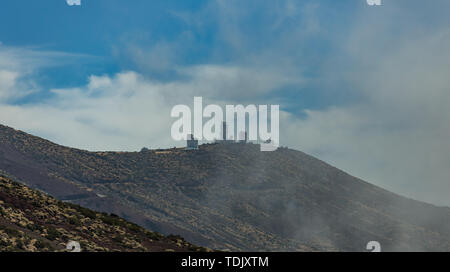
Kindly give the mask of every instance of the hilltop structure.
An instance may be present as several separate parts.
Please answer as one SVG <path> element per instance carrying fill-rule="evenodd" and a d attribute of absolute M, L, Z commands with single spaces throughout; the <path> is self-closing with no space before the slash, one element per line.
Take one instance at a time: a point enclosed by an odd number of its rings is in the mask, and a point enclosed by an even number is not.
<path fill-rule="evenodd" d="M 240 143 L 244 143 L 244 144 L 248 142 L 248 133 L 245 131 L 241 131 L 239 135 L 239 137 L 238 142 Z"/>
<path fill-rule="evenodd" d="M 187 141 L 187 145 L 186 150 L 198 150 L 198 140 L 194 138 L 195 137 L 191 134 L 189 134 L 188 137 Z"/>
<path fill-rule="evenodd" d="M 241 131 L 239 132 L 239 136 L 235 141 L 232 136 L 227 138 L 227 132 L 228 126 L 227 128 L 227 124 L 224 120 L 224 122 L 222 122 L 222 139 L 214 141 L 217 143 L 222 144 L 242 143 L 248 143 L 248 135 L 247 131 Z"/>
<path fill-rule="evenodd" d="M 228 138 L 227 135 L 227 124 L 224 120 L 222 123 L 222 139 L 218 140 L 216 140 L 216 143 L 224 144 L 228 144 L 235 143 L 235 141 L 232 136 Z"/>
<path fill-rule="evenodd" d="M 149 152 L 90 152 L 58 145 L 43 139 L 0 125 L 0 170 L 59 199 L 66 199 L 76 194 L 88 194 L 92 197 L 77 200 L 77 204 L 101 211 L 125 216 L 136 223 L 163 234 L 176 233 L 197 244 L 224 251 L 365 251 L 367 241 L 379 241 L 385 251 L 450 251 L 450 210 L 405 198 L 365 182 L 302 152 L 283 148 L 276 152 L 261 152 L 259 145 L 245 144 L 210 144 L 202 146 L 201 151 L 176 152 L 172 149 L 154 151 L 163 153 L 159 156 Z M 101 214 L 86 216 L 86 210 L 75 211 L 65 203 L 48 203 L 48 199 L 31 197 L 29 190 L 21 190 L 26 194 L 10 195 L 19 191 L 0 181 L 0 197 L 4 213 L 1 218 L 12 215 L 8 228 L 13 224 L 24 233 L 19 237 L 7 238 L 8 233 L 0 232 L 14 247 L 19 241 L 28 248 L 36 243 L 25 239 L 43 234 L 45 240 L 50 235 L 57 246 L 76 236 L 101 247 L 127 250 L 128 242 L 139 243 L 145 248 L 149 241 L 130 229 L 125 236 L 117 231 L 111 223 L 117 220 Z M 85 224 L 89 222 L 100 227 L 88 232 L 79 232 L 78 220 Z M 93 192 L 105 193 L 106 198 L 97 197 Z M 109 240 L 108 237 L 122 237 L 121 241 Z M 65 205 L 61 213 L 53 214 Z M 161 249 L 173 248 L 163 244 Z M 305 217 L 314 219 L 310 223 Z M 44 229 L 40 234 L 39 225 Z M 102 224 L 104 219 L 110 224 Z"/>

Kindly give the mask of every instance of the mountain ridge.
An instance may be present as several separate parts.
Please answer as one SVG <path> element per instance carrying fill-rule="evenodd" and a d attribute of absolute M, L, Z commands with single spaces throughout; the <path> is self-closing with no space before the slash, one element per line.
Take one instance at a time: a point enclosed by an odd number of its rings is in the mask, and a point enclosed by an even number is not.
<path fill-rule="evenodd" d="M 69 242 L 74 241 L 80 245 L 80 250 L 100 252 L 107 251 L 134 251 L 138 252 L 157 251 L 206 251 L 207 249 L 195 246 L 186 242 L 183 238 L 176 236 L 165 237 L 160 234 L 148 231 L 134 224 L 128 222 L 112 214 L 101 213 L 95 212 L 77 205 L 61 202 L 46 194 L 29 188 L 0 175 L 0 251 L 24 252 L 68 251 Z"/>
<path fill-rule="evenodd" d="M 90 152 L 58 145 L 46 140 L 0 125 L 0 169 L 33 187 L 47 192 L 61 199 L 77 196 L 72 202 L 94 209 L 114 213 L 148 228 L 165 234 L 176 233 L 197 244 L 221 250 L 267 251 L 364 251 L 367 242 L 374 240 L 379 241 L 385 250 L 401 251 L 450 251 L 450 209 L 416 201 L 398 195 L 351 176 L 344 172 L 302 152 L 284 148 L 271 152 L 259 152 L 259 146 L 251 144 L 234 144 L 228 145 L 212 144 L 202 145 L 198 151 L 188 151 L 178 148 L 137 152 Z"/>

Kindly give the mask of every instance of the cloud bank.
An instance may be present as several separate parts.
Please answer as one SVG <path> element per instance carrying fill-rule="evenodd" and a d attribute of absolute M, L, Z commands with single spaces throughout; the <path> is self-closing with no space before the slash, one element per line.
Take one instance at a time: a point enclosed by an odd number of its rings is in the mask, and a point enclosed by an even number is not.
<path fill-rule="evenodd" d="M 75 6 L 73 5 L 80 6 L 81 4 L 81 0 L 66 0 L 66 3 L 70 6 Z"/>
<path fill-rule="evenodd" d="M 26 58 L 16 49 L 0 49 L 0 119 L 2 123 L 39 135 L 65 145 L 92 150 L 138 150 L 144 146 L 153 148 L 183 145 L 170 139 L 170 109 L 178 103 L 191 104 L 194 96 L 203 96 L 206 103 L 281 104 L 280 136 L 281 144 L 305 151 L 367 181 L 407 196 L 437 204 L 450 205 L 448 198 L 450 191 L 450 142 L 449 72 L 450 54 L 450 22 L 445 12 L 450 6 L 446 1 L 425 2 L 421 1 L 385 1 L 382 7 L 368 7 L 364 0 L 352 7 L 355 13 L 345 15 L 350 24 L 331 20 L 347 5 L 325 1 L 289 1 L 263 1 L 244 3 L 240 1 L 214 1 L 195 13 L 174 14 L 190 28 L 172 41 L 163 41 L 148 48 L 136 42 L 124 44 L 126 50 L 115 57 L 129 59 L 136 67 L 111 75 L 91 75 L 86 85 L 63 89 L 50 89 L 51 97 L 38 102 L 17 104 L 16 100 L 40 89 L 33 80 L 33 71 L 38 70 L 42 61 L 51 58 L 44 52 L 28 50 Z M 189 48 L 196 41 L 193 35 L 212 23 L 218 27 L 207 62 L 186 64 L 177 61 L 183 50 L 180 41 Z M 155 78 L 155 73 L 169 70 L 177 76 L 162 79 Z M 322 102 L 317 106 L 305 105 L 302 100 L 317 97 Z M 262 11 L 256 15 L 254 5 Z"/>

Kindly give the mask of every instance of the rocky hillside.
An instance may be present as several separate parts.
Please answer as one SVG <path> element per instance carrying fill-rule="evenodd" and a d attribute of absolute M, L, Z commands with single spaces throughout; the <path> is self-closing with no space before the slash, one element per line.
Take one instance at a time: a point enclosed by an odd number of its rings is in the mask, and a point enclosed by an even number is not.
<path fill-rule="evenodd" d="M 61 202 L 45 194 L 14 182 L 4 177 L 0 177 L 0 252 L 11 251 L 32 251 L 66 251 L 67 244 L 71 241 L 77 241 L 80 245 L 82 251 L 199 251 L 204 249 L 192 245 L 186 242 L 180 237 L 175 236 L 165 237 L 159 234 L 148 231 L 132 223 L 126 221 L 116 216 L 97 212 L 72 204 Z"/>
<path fill-rule="evenodd" d="M 317 251 L 364 251 L 368 242 L 374 240 L 380 242 L 384 251 L 450 251 L 450 208 L 439 207 L 401 197 L 349 175 L 319 160 L 298 151 L 282 148 L 274 152 L 259 152 L 259 146 L 250 144 L 204 145 L 197 151 L 186 151 L 182 149 L 154 150 L 139 152 L 91 152 L 60 146 L 40 138 L 4 126 L 0 128 L 0 170 L 22 182 L 51 194 L 58 198 L 97 210 L 116 214 L 149 229 L 165 234 L 176 233 L 197 244 L 220 250 Z"/>

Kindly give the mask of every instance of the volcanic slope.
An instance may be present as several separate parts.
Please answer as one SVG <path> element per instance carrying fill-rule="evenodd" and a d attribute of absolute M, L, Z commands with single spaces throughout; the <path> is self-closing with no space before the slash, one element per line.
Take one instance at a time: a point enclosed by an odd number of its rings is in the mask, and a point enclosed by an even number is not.
<path fill-rule="evenodd" d="M 62 146 L 8 127 L 0 126 L 0 170 L 17 180 L 51 194 L 59 199 L 70 201 L 95 210 L 116 214 L 151 230 L 166 234 L 177 233 L 193 243 L 220 250 L 263 251 L 365 251 L 368 241 L 379 241 L 384 251 L 450 251 L 450 208 L 440 207 L 405 198 L 365 182 L 302 152 L 280 147 L 276 152 L 260 152 L 258 144 L 216 144 L 202 145 L 197 151 L 187 151 L 183 149 L 149 150 L 141 152 L 90 152 Z"/>

